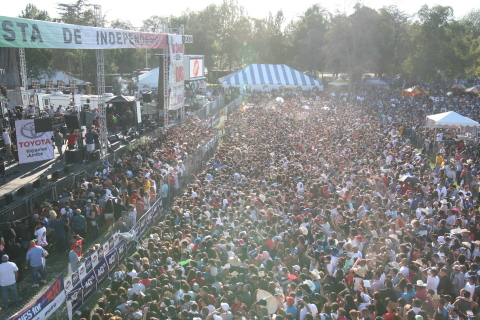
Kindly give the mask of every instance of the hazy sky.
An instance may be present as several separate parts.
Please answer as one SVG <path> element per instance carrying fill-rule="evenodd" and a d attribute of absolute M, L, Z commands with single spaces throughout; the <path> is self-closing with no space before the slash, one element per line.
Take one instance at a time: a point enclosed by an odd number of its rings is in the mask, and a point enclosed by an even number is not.
<path fill-rule="evenodd" d="M 94 4 L 100 4 L 104 13 L 108 21 L 116 19 L 130 20 L 136 28 L 141 26 L 143 20 L 152 15 L 168 16 L 171 15 L 179 15 L 188 8 L 189 10 L 197 11 L 202 9 L 211 3 L 220 4 L 222 0 L 213 0 L 201 1 L 197 0 L 167 1 L 162 6 L 162 1 L 158 1 L 136 0 L 132 1 L 118 0 L 90 0 L 89 3 Z M 313 0 L 291 0 L 287 1 L 255 0 L 238 0 L 239 4 L 243 6 L 250 16 L 258 18 L 266 17 L 270 11 L 275 12 L 282 9 L 288 21 L 302 14 L 307 8 L 318 2 L 332 12 L 338 11 L 350 13 L 357 0 L 346 0 L 326 1 L 322 2 Z M 461 18 L 472 9 L 480 7 L 479 5 L 474 6 L 475 1 L 459 0 L 454 1 L 444 0 L 425 0 L 421 1 L 407 0 L 403 1 L 399 0 L 364 0 L 360 3 L 378 9 L 387 5 L 396 5 L 402 10 L 409 14 L 417 12 L 424 3 L 430 6 L 437 4 L 442 5 L 449 5 L 453 7 L 456 18 Z M 34 3 L 40 9 L 47 10 L 52 17 L 57 17 L 56 5 L 58 1 L 46 0 L 15 0 L 2 7 L 0 15 L 10 17 L 17 17 L 28 3 Z M 74 0 L 66 0 L 60 2 L 69 3 L 75 2 Z"/>

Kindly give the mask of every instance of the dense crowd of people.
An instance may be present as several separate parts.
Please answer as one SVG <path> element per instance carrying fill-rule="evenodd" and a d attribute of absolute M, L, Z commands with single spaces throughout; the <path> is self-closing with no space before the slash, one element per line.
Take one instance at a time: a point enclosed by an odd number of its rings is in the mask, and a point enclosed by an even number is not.
<path fill-rule="evenodd" d="M 112 227 L 120 231 L 129 231 L 137 219 L 142 216 L 158 197 L 163 197 L 165 204 L 180 189 L 187 174 L 183 160 L 192 160 L 188 157 L 216 135 L 216 130 L 206 126 L 199 120 L 189 119 L 184 125 L 167 129 L 151 137 L 143 143 L 133 145 L 123 156 L 117 157 L 113 163 L 105 162 L 92 174 L 82 178 L 74 188 L 64 189 L 57 198 L 33 203 L 31 216 L 16 222 L 6 222 L 0 233 L 0 256 L 4 255 L 9 258 L 4 262 L 14 263 L 18 269 L 16 279 L 21 282 L 25 277 L 23 270 L 30 269 L 30 284 L 37 288 L 39 283 L 45 283 L 48 270 L 47 255 L 52 252 L 58 255 L 69 255 L 70 272 L 76 271 L 83 253 L 91 249 L 92 243 L 103 232 Z M 10 267 L 4 275 L 0 264 L 0 285 L 3 291 L 3 279 L 12 278 L 15 271 Z M 8 308 L 8 293 L 4 293 L 3 307 Z M 16 295 L 12 293 L 12 303 L 18 300 Z M 34 259 L 29 257 L 35 252 Z"/>
<path fill-rule="evenodd" d="M 223 143 L 203 172 L 190 182 L 140 248 L 114 275 L 112 285 L 106 289 L 92 315 L 87 309 L 83 317 L 94 320 L 168 319 L 223 320 L 346 320 L 369 319 L 422 320 L 473 319 L 478 313 L 478 274 L 480 258 L 480 236 L 478 220 L 478 189 L 477 168 L 480 162 L 475 153 L 468 150 L 466 143 L 456 143 L 453 130 L 439 131 L 452 138 L 454 143 L 438 142 L 425 147 L 424 141 L 431 135 L 424 125 L 426 115 L 448 109 L 478 118 L 478 99 L 468 97 L 440 102 L 421 97 L 404 97 L 392 91 L 376 90 L 361 93 L 353 99 L 343 94 L 296 96 L 275 99 L 280 93 L 257 93 L 250 99 L 256 103 L 244 107 L 226 121 Z M 458 177 L 448 176 L 449 170 L 457 171 L 456 162 L 462 165 Z M 433 166 L 427 157 L 436 154 Z"/>

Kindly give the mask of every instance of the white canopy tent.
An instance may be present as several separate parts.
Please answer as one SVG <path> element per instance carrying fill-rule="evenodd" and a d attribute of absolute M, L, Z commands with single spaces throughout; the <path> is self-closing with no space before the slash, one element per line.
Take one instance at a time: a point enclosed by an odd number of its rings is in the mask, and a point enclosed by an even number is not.
<path fill-rule="evenodd" d="M 429 128 L 476 128 L 480 127 L 479 123 L 469 118 L 463 116 L 453 111 L 448 111 L 450 112 L 446 112 L 438 114 L 430 115 L 426 117 L 426 126 Z"/>
<path fill-rule="evenodd" d="M 138 78 L 138 82 L 137 86 L 139 92 L 142 92 L 157 91 L 158 87 L 159 75 L 159 68 L 155 68 L 143 74 L 141 74 Z"/>
<path fill-rule="evenodd" d="M 475 139 L 478 134 L 479 123 L 469 118 L 463 116 L 453 111 L 438 114 L 430 115 L 426 117 L 426 127 L 435 129 L 435 134 L 438 129 L 460 129 L 467 133 L 462 139 L 468 140 L 467 136 L 471 139 Z M 440 142 L 442 140 L 436 140 L 436 142 Z M 460 138 L 460 135 L 457 136 Z"/>

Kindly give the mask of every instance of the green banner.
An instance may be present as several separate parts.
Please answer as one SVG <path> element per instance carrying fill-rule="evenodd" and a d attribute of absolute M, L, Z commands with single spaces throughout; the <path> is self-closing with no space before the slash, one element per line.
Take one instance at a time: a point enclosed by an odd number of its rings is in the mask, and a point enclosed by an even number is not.
<path fill-rule="evenodd" d="M 110 29 L 65 24 L 33 20 L 17 18 L 12 18 L 0 16 L 0 47 L 29 48 L 75 49 L 107 49 L 130 48 L 153 49 L 166 49 L 166 34 L 160 34 L 141 32 Z"/>

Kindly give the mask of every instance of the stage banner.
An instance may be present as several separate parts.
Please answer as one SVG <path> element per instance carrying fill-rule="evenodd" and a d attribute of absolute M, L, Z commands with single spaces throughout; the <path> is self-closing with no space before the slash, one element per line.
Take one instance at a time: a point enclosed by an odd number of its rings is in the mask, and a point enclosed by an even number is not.
<path fill-rule="evenodd" d="M 176 110 L 182 108 L 184 104 L 184 58 L 184 48 L 183 39 L 182 35 L 169 35 L 169 49 L 170 57 L 169 80 L 169 110 Z"/>
<path fill-rule="evenodd" d="M 52 143 L 53 132 L 48 132 L 36 133 L 34 121 L 32 118 L 28 120 L 18 120 L 15 122 L 17 139 L 17 146 L 19 161 L 20 164 L 33 162 L 54 159 L 54 147 Z"/>
<path fill-rule="evenodd" d="M 60 306 L 65 300 L 65 293 L 64 286 L 63 275 L 60 275 L 42 295 L 35 301 L 31 304 L 28 305 L 11 317 L 6 320 L 22 320 L 26 319 L 33 320 L 39 320 L 48 319 Z"/>
<path fill-rule="evenodd" d="M 166 34 L 161 34 L 110 29 L 66 24 L 0 16 L 0 47 L 27 48 L 75 49 L 112 49 L 129 48 L 152 49 L 166 49 Z"/>

